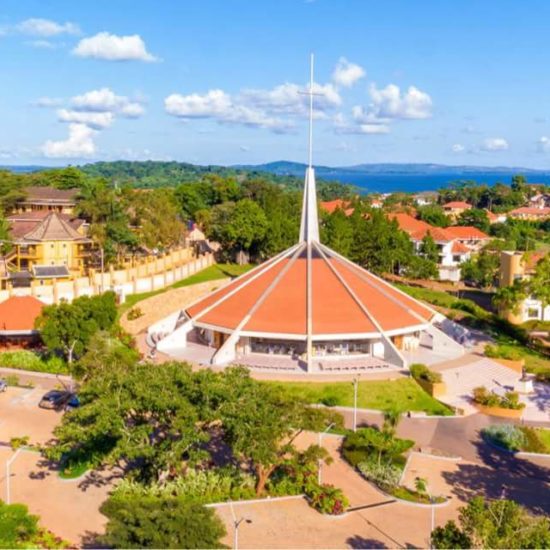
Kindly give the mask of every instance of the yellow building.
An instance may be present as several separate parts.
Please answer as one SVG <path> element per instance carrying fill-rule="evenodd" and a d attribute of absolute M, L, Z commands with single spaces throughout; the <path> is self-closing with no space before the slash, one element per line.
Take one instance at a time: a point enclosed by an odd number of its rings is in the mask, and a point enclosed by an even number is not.
<path fill-rule="evenodd" d="M 91 250 L 92 241 L 84 235 L 83 220 L 73 219 L 61 213 L 44 211 L 40 212 L 32 211 L 28 213 L 11 215 L 8 219 L 13 242 L 13 249 L 6 257 L 9 267 L 18 274 L 11 279 L 19 279 L 21 285 L 26 276 L 30 283 L 31 278 L 43 281 L 47 279 L 67 279 L 73 276 L 79 276 L 83 274 L 87 265 Z"/>
<path fill-rule="evenodd" d="M 512 286 L 514 282 L 524 280 L 530 278 L 533 273 L 538 262 L 545 256 L 546 252 L 503 251 L 501 254 L 499 276 L 499 287 Z M 539 320 L 543 319 L 542 305 L 540 301 L 528 296 L 518 307 L 517 312 L 503 311 L 499 313 L 513 324 L 520 324 L 530 320 Z M 550 307 L 547 307 L 544 318 L 546 319 L 550 318 Z"/>
<path fill-rule="evenodd" d="M 73 215 L 76 204 L 77 189 L 59 189 L 51 187 L 31 186 L 23 190 L 25 196 L 17 204 L 15 209 L 17 213 L 40 211 L 55 212 L 61 213 L 69 215 Z"/>

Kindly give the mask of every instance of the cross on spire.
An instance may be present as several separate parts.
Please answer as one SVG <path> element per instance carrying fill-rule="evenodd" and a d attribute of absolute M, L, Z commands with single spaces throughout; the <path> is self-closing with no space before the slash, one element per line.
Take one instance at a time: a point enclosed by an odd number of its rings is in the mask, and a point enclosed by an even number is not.
<path fill-rule="evenodd" d="M 323 94 L 313 93 L 314 79 L 314 55 L 311 53 L 310 70 L 310 82 L 308 92 L 299 92 L 309 96 L 309 139 L 308 166 L 306 170 L 302 214 L 300 232 L 300 241 L 309 243 L 314 242 L 319 242 L 319 234 L 316 190 L 315 177 L 312 158 L 313 156 L 313 96 Z"/>

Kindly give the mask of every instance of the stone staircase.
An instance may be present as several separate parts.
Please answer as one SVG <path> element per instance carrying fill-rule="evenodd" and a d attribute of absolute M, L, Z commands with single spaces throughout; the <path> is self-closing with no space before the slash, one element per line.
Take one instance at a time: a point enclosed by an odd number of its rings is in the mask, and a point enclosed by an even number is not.
<path fill-rule="evenodd" d="M 480 386 L 484 386 L 490 391 L 501 387 L 501 391 L 513 388 L 519 377 L 518 373 L 488 358 L 482 358 L 462 366 L 441 371 L 443 379 L 447 386 L 447 392 L 445 396 L 441 397 L 442 401 L 454 407 L 458 407 L 464 410 L 466 414 L 474 413 L 477 409 L 471 404 L 470 399 L 474 388 Z"/>

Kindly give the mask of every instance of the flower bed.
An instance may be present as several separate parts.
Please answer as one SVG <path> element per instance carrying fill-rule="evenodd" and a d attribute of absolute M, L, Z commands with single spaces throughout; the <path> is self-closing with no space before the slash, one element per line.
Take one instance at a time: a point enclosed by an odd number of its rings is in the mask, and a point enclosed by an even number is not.
<path fill-rule="evenodd" d="M 546 454 L 550 454 L 550 430 L 541 428 L 534 428 L 526 426 L 519 426 L 511 424 L 496 424 L 483 429 L 482 434 L 483 438 L 495 445 L 508 451 L 515 452 L 526 452 Z"/>

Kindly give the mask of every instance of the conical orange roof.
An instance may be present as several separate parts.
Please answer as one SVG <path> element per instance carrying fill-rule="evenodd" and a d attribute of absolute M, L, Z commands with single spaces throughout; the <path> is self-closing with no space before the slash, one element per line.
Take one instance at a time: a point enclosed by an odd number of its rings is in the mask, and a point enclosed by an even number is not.
<path fill-rule="evenodd" d="M 311 335 L 313 339 L 321 339 L 325 336 L 344 335 L 352 337 L 373 336 L 377 333 L 389 334 L 421 328 L 431 321 L 435 312 L 376 276 L 339 255 L 319 242 L 308 243 L 302 242 L 215 292 L 187 309 L 186 313 L 196 325 L 228 332 L 238 330 L 242 335 L 307 337 L 308 333 L 308 317 L 311 317 Z"/>

